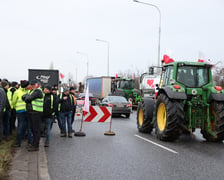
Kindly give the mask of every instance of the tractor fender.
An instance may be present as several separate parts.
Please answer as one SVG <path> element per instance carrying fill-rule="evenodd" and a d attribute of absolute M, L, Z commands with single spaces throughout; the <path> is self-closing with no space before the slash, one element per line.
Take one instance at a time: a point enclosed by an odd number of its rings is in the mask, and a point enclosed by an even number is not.
<path fill-rule="evenodd" d="M 186 93 L 184 92 L 177 92 L 173 91 L 170 87 L 165 87 L 161 89 L 160 89 L 157 96 L 162 92 L 166 94 L 169 98 L 170 99 L 185 100 L 187 99 Z"/>
<path fill-rule="evenodd" d="M 211 93 L 208 100 L 209 103 L 213 101 L 215 101 L 224 102 L 224 94 L 222 93 Z"/>

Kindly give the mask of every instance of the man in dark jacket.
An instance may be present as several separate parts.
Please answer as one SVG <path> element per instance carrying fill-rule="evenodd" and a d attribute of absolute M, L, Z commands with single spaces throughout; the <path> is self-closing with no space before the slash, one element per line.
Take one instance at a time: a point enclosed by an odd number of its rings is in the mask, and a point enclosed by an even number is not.
<path fill-rule="evenodd" d="M 60 115 L 59 115 L 61 120 L 62 126 L 62 130 L 61 137 L 66 137 L 66 120 L 67 122 L 67 127 L 68 137 L 71 138 L 72 138 L 72 122 L 71 124 L 72 119 L 72 115 L 74 108 L 74 101 L 73 97 L 69 94 L 69 90 L 68 88 L 64 88 L 63 91 L 63 93 L 59 95 L 59 103 L 58 108 Z"/>
<path fill-rule="evenodd" d="M 33 142 L 31 147 L 27 149 L 29 150 L 27 151 L 37 151 L 39 150 L 40 132 L 40 128 L 41 120 L 43 112 L 43 93 L 39 86 L 37 81 L 35 80 L 30 81 L 30 82 L 32 89 L 29 93 L 23 96 L 23 99 L 26 103 L 26 107 L 28 115 L 30 122 L 31 131 L 33 135 Z"/>
<path fill-rule="evenodd" d="M 1 143 L 3 136 L 3 111 L 5 106 L 6 100 L 6 94 L 3 88 L 0 86 L 0 143 Z"/>
<path fill-rule="evenodd" d="M 73 125 L 75 117 L 76 109 L 77 102 L 75 92 L 75 88 L 74 87 L 70 87 L 70 94 L 72 95 L 74 102 L 74 107 L 72 115 L 72 120 L 71 124 Z M 72 128 L 72 132 L 74 133 L 75 132 Z"/>
<path fill-rule="evenodd" d="M 50 132 L 51 128 L 54 118 L 55 113 L 57 110 L 57 100 L 56 100 L 54 95 L 51 92 L 51 87 L 47 85 L 44 88 L 44 92 L 45 96 L 44 97 L 43 114 L 43 118 L 45 123 L 46 133 L 45 143 L 45 147 L 47 147 L 49 146 L 50 136 Z"/>
<path fill-rule="evenodd" d="M 10 126 L 11 110 L 11 92 L 8 91 L 9 87 L 9 84 L 7 80 L 3 80 L 1 84 L 3 89 L 4 89 L 6 96 L 6 102 L 3 115 L 3 134 L 6 140 L 9 140 L 10 132 Z"/>
<path fill-rule="evenodd" d="M 10 134 L 12 134 L 12 130 L 15 130 L 15 126 L 16 116 L 16 111 L 13 107 L 13 109 L 11 109 L 11 113 L 10 124 Z M 18 83 L 15 81 L 14 80 L 11 84 L 11 88 L 10 89 L 12 98 L 11 96 L 11 99 L 13 99 L 13 96 L 15 92 L 19 87 Z"/>

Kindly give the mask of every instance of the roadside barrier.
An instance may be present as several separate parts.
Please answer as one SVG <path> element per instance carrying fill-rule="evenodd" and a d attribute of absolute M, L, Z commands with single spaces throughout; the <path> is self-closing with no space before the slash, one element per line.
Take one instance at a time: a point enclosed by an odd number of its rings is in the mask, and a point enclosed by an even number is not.
<path fill-rule="evenodd" d="M 85 133 L 83 132 L 82 131 L 83 122 L 97 122 L 101 123 L 108 122 L 110 123 L 109 131 L 105 132 L 104 135 L 109 135 L 111 136 L 116 134 L 112 131 L 111 132 L 112 122 L 112 107 L 98 106 L 90 106 L 89 108 L 89 112 L 82 112 L 82 117 L 80 131 L 75 133 L 75 136 L 85 136 Z"/>

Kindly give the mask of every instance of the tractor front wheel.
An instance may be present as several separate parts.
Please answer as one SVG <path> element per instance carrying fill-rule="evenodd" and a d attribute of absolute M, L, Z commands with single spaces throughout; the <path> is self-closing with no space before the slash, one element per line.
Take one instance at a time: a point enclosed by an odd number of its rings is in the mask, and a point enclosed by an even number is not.
<path fill-rule="evenodd" d="M 224 139 L 224 103 L 222 102 L 212 102 L 212 104 L 210 106 L 209 112 L 210 120 L 209 127 L 207 123 L 205 123 L 205 126 L 202 130 L 201 128 L 201 132 L 203 136 L 207 141 L 214 142 L 222 142 Z M 209 132 L 209 131 L 215 134 L 215 136 L 210 133 Z"/>
<path fill-rule="evenodd" d="M 147 98 L 143 98 L 142 103 L 141 101 L 138 105 L 137 112 L 137 127 L 139 131 L 139 132 L 146 133 L 151 133 L 151 132 L 153 129 L 152 119 L 153 119 L 154 100 L 152 99 Z"/>
<path fill-rule="evenodd" d="M 184 122 L 184 106 L 182 102 L 178 102 L 177 100 L 172 100 L 168 98 L 165 94 L 160 94 L 157 99 L 156 104 L 156 108 L 154 112 L 155 113 L 154 117 L 156 118 L 156 134 L 158 139 L 165 141 L 173 141 L 179 138 L 180 135 L 182 131 L 182 129 L 180 125 Z"/>

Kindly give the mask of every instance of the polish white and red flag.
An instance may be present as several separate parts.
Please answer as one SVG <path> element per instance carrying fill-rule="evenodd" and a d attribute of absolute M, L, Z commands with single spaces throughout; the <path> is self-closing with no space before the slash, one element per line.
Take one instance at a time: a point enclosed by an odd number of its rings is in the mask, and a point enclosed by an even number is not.
<path fill-rule="evenodd" d="M 86 94 L 85 95 L 85 99 L 83 111 L 84 111 L 84 115 L 88 113 L 89 111 L 90 104 L 89 99 L 89 85 L 87 84 Z"/>
<path fill-rule="evenodd" d="M 198 61 L 198 62 L 202 62 L 207 63 L 212 65 L 211 69 L 212 67 L 213 69 L 214 64 L 210 61 L 211 60 L 207 58 L 203 52 L 199 51 L 198 55 L 199 56 Z"/>
<path fill-rule="evenodd" d="M 60 73 L 60 78 L 63 79 L 65 77 L 64 74 Z"/>

